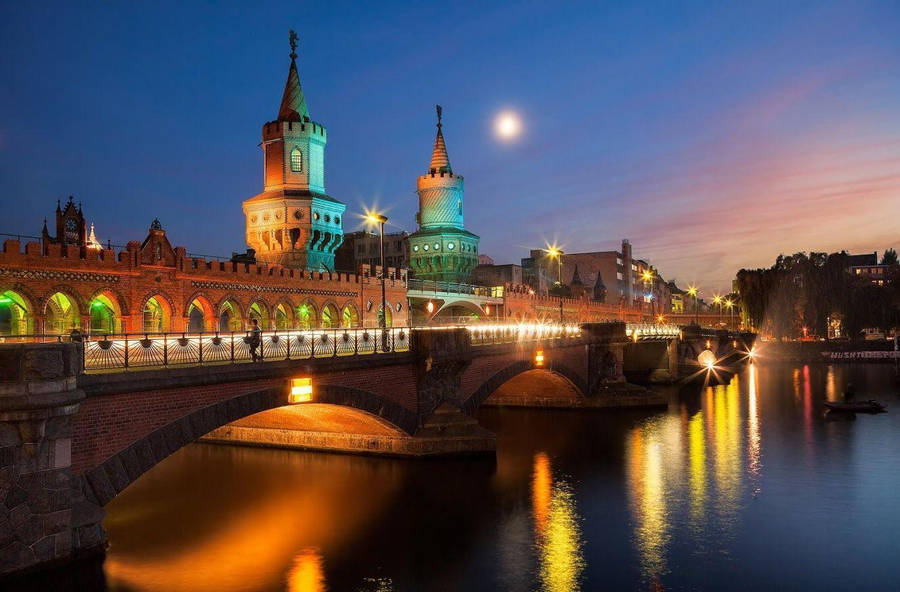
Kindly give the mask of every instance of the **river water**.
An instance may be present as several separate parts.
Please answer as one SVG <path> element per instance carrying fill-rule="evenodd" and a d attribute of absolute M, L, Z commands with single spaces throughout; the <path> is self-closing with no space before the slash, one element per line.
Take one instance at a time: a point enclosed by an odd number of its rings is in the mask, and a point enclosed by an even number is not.
<path fill-rule="evenodd" d="M 479 421 L 498 435 L 497 460 L 415 461 L 198 444 L 183 449 L 153 469 L 109 505 L 106 523 L 111 543 L 103 569 L 109 589 L 125 591 L 378 590 L 563 590 L 828 589 L 899 590 L 900 578 L 900 402 L 891 365 L 794 365 L 761 363 L 747 368 L 726 386 L 672 390 L 668 411 L 605 412 L 483 409 Z M 863 415 L 837 420 L 824 417 L 822 400 L 838 398 L 847 382 L 854 382 L 859 398 L 877 398 L 898 409 L 876 416 Z"/>

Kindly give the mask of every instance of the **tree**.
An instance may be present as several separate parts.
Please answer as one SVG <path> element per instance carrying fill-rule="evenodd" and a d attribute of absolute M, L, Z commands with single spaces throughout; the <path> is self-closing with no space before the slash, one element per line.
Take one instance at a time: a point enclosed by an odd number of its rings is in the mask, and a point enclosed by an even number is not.
<path fill-rule="evenodd" d="M 898 255 L 895 249 L 889 247 L 884 253 L 881 261 L 881 265 L 898 265 Z"/>
<path fill-rule="evenodd" d="M 900 265 L 890 262 L 896 259 L 896 252 L 891 249 L 885 252 L 885 260 L 889 262 L 882 281 L 875 282 L 869 277 L 848 273 L 849 264 L 847 252 L 829 254 L 813 252 L 778 256 L 773 266 L 767 269 L 741 270 L 736 274 L 742 312 L 751 325 L 778 338 L 800 336 L 805 326 L 810 335 L 826 336 L 827 332 L 827 319 L 832 316 L 842 319 L 845 334 L 855 336 L 864 328 L 876 327 L 886 330 L 900 325 Z"/>

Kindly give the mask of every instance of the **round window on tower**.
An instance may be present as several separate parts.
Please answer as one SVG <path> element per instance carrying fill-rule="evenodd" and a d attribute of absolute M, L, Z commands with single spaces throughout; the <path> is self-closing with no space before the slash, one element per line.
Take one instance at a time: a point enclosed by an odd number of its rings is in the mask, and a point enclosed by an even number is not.
<path fill-rule="evenodd" d="M 426 251 L 430 250 L 429 249 L 429 244 L 428 246 L 427 244 L 423 246 L 423 250 Z"/>
<path fill-rule="evenodd" d="M 313 219 L 317 221 L 319 218 L 320 217 L 318 212 L 314 212 L 313 215 Z"/>
<path fill-rule="evenodd" d="M 414 252 L 418 252 L 419 251 L 419 247 L 420 246 L 416 245 L 412 247 Z"/>
<path fill-rule="evenodd" d="M 433 247 L 435 251 L 441 250 L 440 249 L 440 243 L 436 242 L 435 244 L 434 242 L 434 247 Z"/>
<path fill-rule="evenodd" d="M 340 217 L 336 216 L 335 215 L 334 220 L 335 224 L 340 224 Z"/>
<path fill-rule="evenodd" d="M 298 209 L 293 212 L 293 215 L 296 220 L 298 220 L 302 219 L 303 215 L 302 211 Z"/>
<path fill-rule="evenodd" d="M 447 247 L 449 250 L 453 250 L 455 247 L 454 243 L 453 242 L 449 242 L 447 245 Z"/>
<path fill-rule="evenodd" d="M 324 220 L 326 223 L 331 221 L 331 219 L 330 215 L 326 214 L 324 217 Z"/>

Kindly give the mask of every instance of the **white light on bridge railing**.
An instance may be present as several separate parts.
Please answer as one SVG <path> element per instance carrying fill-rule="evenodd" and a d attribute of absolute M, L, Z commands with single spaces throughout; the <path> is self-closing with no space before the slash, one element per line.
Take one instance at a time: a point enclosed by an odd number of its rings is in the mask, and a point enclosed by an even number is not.
<path fill-rule="evenodd" d="M 292 378 L 291 380 L 289 402 L 291 404 L 308 402 L 312 401 L 312 397 L 313 391 L 310 377 Z"/>

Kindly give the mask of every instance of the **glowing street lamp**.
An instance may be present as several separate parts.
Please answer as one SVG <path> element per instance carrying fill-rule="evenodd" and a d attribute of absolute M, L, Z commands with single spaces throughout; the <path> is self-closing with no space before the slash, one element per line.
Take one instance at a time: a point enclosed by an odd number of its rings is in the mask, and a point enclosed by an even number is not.
<path fill-rule="evenodd" d="M 652 287 L 652 283 L 654 279 L 654 275 L 651 269 L 645 269 L 642 274 L 642 279 L 644 284 L 645 290 L 650 290 Z M 648 291 L 647 294 L 650 301 L 651 307 L 651 315 L 655 315 L 655 311 L 654 300 L 652 291 Z"/>
<path fill-rule="evenodd" d="M 729 310 L 730 314 L 730 319 L 729 328 L 733 328 L 734 323 L 733 322 L 733 312 L 734 302 L 729 298 L 725 298 L 724 303 L 725 307 Z"/>
<path fill-rule="evenodd" d="M 382 214 L 374 212 L 367 212 L 366 219 L 369 223 L 380 225 L 380 249 L 381 271 L 381 312 L 378 319 L 378 323 L 381 330 L 386 328 L 387 305 L 386 302 L 386 275 L 384 245 L 384 228 L 388 218 Z M 385 332 L 382 331 L 382 339 L 385 346 L 387 342 Z"/>
<path fill-rule="evenodd" d="M 559 321 L 561 325 L 563 322 L 563 298 L 562 293 L 561 270 L 561 260 L 564 253 L 562 250 L 555 245 L 546 247 L 545 251 L 550 259 L 556 259 L 558 264 L 558 279 L 557 284 L 559 292 Z"/>
<path fill-rule="evenodd" d="M 699 293 L 699 289 L 695 286 L 689 286 L 688 290 L 688 294 L 694 298 L 695 304 L 695 324 L 699 326 L 699 318 L 698 299 L 697 297 Z"/>

